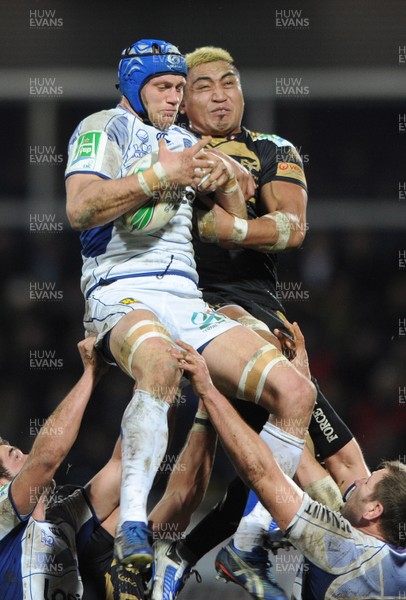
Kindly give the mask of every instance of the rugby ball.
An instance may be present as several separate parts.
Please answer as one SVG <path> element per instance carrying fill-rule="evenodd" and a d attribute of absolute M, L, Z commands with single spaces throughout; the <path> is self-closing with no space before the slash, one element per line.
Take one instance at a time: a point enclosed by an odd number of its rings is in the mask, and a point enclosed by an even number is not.
<path fill-rule="evenodd" d="M 185 188 L 182 186 L 172 185 L 167 188 L 156 192 L 144 205 L 135 210 L 131 210 L 124 214 L 121 218 L 125 228 L 135 234 L 149 234 L 157 231 L 163 228 L 177 212 L 184 196 Z M 157 151 L 152 153 L 145 155 L 139 159 L 132 165 L 127 173 L 127 176 L 133 175 L 150 168 L 158 159 Z"/>

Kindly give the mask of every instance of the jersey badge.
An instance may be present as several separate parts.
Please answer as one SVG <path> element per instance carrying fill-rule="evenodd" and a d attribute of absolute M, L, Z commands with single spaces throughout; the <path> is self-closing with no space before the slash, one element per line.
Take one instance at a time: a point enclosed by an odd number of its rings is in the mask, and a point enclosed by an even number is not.
<path fill-rule="evenodd" d="M 106 131 L 91 131 L 80 135 L 74 144 L 72 152 L 72 158 L 69 166 L 78 165 L 87 169 L 88 170 L 98 171 L 101 167 L 108 138 Z"/>

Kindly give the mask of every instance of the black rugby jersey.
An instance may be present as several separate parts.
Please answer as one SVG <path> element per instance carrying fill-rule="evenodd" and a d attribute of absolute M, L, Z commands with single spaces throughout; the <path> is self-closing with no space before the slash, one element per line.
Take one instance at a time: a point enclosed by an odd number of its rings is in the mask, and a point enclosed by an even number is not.
<path fill-rule="evenodd" d="M 243 248 L 230 250 L 222 248 L 215 244 L 200 242 L 196 224 L 194 224 L 193 238 L 197 267 L 200 283 L 205 299 L 212 304 L 221 303 L 235 303 L 247 308 L 247 303 L 257 302 L 274 310 L 284 310 L 276 295 L 277 277 L 277 255 Z M 301 158 L 295 147 L 288 141 L 278 136 L 258 133 L 242 128 L 241 132 L 222 138 L 213 138 L 210 144 L 212 148 L 222 151 L 236 160 L 251 172 L 258 187 L 254 197 L 247 201 L 248 218 L 253 220 L 269 211 L 260 204 L 259 189 L 265 184 L 274 180 L 279 180 L 294 183 L 306 189 L 306 182 Z M 205 208 L 199 204 L 199 208 Z"/>

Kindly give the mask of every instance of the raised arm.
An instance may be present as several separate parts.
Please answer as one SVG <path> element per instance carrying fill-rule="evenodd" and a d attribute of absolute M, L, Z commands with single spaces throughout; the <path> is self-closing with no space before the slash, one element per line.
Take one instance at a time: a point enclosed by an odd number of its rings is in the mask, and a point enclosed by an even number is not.
<path fill-rule="evenodd" d="M 51 483 L 55 473 L 71 448 L 76 439 L 85 410 L 95 386 L 106 368 L 103 362 L 94 349 L 94 338 L 88 338 L 79 343 L 78 347 L 84 367 L 84 372 L 80 379 L 43 425 L 23 466 L 11 483 L 11 492 L 14 503 L 19 513 L 23 515 L 30 513 L 35 507 L 42 493 Z"/>
<path fill-rule="evenodd" d="M 263 441 L 241 418 L 228 401 L 215 387 L 211 380 L 204 358 L 187 344 L 177 341 L 183 352 L 175 349 L 170 352 L 179 360 L 179 366 L 189 373 L 195 392 L 202 400 L 213 424 L 225 449 L 241 477 L 249 487 L 255 491 L 262 503 L 271 513 L 281 529 L 284 532 L 300 507 L 303 499 L 303 491 L 289 478 L 282 471 L 276 462 L 271 451 Z"/>
<path fill-rule="evenodd" d="M 334 409 L 330 406 L 329 420 L 334 426 L 335 430 L 344 430 L 345 435 L 339 447 L 329 456 L 324 456 L 323 460 L 326 468 L 343 496 L 356 479 L 369 477 L 370 472 L 365 462 L 360 446 L 348 428 Z M 297 323 L 291 324 L 286 320 L 285 325 L 292 335 L 293 341 L 285 336 L 283 332 L 274 330 L 284 350 L 292 353 L 292 361 L 298 370 L 307 377 L 311 377 L 304 337 Z M 314 457 L 312 461 L 308 455 L 304 454 L 297 473 L 301 485 L 305 485 L 322 478 L 321 465 L 317 471 Z"/>
<path fill-rule="evenodd" d="M 163 529 L 167 531 L 167 525 L 171 526 L 171 531 L 184 532 L 189 524 L 192 515 L 203 499 L 206 492 L 213 465 L 216 447 L 217 435 L 209 420 L 203 405 L 200 401 L 194 423 L 183 448 L 170 475 L 164 495 L 151 512 L 148 518 L 155 533 Z"/>
<path fill-rule="evenodd" d="M 370 476 L 371 472 L 365 462 L 362 451 L 356 439 L 354 437 L 342 447 L 339 451 L 324 459 L 326 467 L 340 489 L 341 493 L 344 495 L 346 491 L 350 488 L 356 479 L 361 479 Z"/>
<path fill-rule="evenodd" d="M 104 467 L 87 483 L 85 487 L 90 501 L 100 521 L 106 520 L 119 505 L 120 497 L 121 473 L 121 441 L 119 437 L 116 443 L 111 457 Z"/>

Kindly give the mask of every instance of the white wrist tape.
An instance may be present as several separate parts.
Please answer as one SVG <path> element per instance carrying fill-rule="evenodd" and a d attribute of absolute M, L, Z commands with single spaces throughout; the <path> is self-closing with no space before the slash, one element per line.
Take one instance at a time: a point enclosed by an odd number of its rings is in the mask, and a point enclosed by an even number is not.
<path fill-rule="evenodd" d="M 158 160 L 152 167 L 159 180 L 163 185 L 165 187 L 167 187 L 169 183 L 166 172 L 165 171 L 161 163 Z"/>
<path fill-rule="evenodd" d="M 144 177 L 142 173 L 143 172 L 138 172 L 137 177 L 142 190 L 148 197 L 151 197 L 153 195 L 153 191 L 151 190 Z"/>
<path fill-rule="evenodd" d="M 218 188 L 221 192 L 227 195 L 234 193 L 239 187 L 239 185 L 235 176 L 228 181 L 225 185 Z"/>
<path fill-rule="evenodd" d="M 343 500 L 339 489 L 336 483 L 329 474 L 322 479 L 303 486 L 302 487 L 305 492 L 313 499 L 323 504 L 336 511 L 340 510 L 343 504 Z"/>
<path fill-rule="evenodd" d="M 269 214 L 264 215 L 264 217 L 271 219 L 275 222 L 278 235 L 278 239 L 274 244 L 267 247 L 268 251 L 277 250 L 282 250 L 286 249 L 289 241 L 291 230 L 291 223 L 287 215 L 282 212 L 276 211 L 275 213 Z"/>
<path fill-rule="evenodd" d="M 234 217 L 233 229 L 231 234 L 230 241 L 235 242 L 240 242 L 244 240 L 247 236 L 248 230 L 248 221 L 244 219 L 238 217 Z"/>
<path fill-rule="evenodd" d="M 191 431 L 205 432 L 208 430 L 213 430 L 213 426 L 207 413 L 200 410 L 197 410 L 194 421 L 192 427 Z"/>

